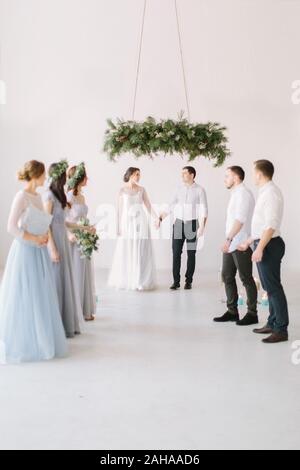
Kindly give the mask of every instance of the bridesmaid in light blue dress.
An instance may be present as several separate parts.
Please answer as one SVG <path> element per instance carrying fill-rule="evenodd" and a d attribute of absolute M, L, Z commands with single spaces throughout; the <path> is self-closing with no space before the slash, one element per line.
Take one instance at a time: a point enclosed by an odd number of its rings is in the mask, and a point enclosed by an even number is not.
<path fill-rule="evenodd" d="M 49 240 L 48 247 L 53 266 L 60 308 L 60 309 L 67 338 L 72 338 L 81 333 L 83 317 L 78 284 L 75 276 L 68 233 L 67 229 L 83 229 L 81 226 L 67 221 L 68 210 L 70 209 L 64 189 L 66 183 L 68 163 L 64 160 L 56 164 L 52 164 L 49 170 L 49 175 L 51 179 L 50 189 L 44 195 L 44 205 L 46 212 L 53 216 L 49 234 Z M 84 229 L 89 231 L 89 228 Z"/>
<path fill-rule="evenodd" d="M 93 264 L 92 260 L 82 257 L 79 249 L 76 243 L 76 237 L 70 232 L 70 238 L 73 263 L 76 279 L 79 286 L 79 290 L 83 314 L 85 321 L 92 321 L 95 319 L 96 311 L 96 301 L 95 286 Z M 77 166 L 73 167 L 68 171 L 68 190 L 67 198 L 70 205 L 71 206 L 68 215 L 68 221 L 72 223 L 79 223 L 80 219 L 87 219 L 88 213 L 88 207 L 82 192 L 82 188 L 86 186 L 88 180 L 84 164 L 83 163 Z"/>
<path fill-rule="evenodd" d="M 67 352 L 66 340 L 60 313 L 52 267 L 47 247 L 49 225 L 52 219 L 43 211 L 42 199 L 35 189 L 44 184 L 45 178 L 45 167 L 41 162 L 31 161 L 26 164 L 24 168 L 19 174 L 19 180 L 27 182 L 26 189 L 17 193 L 12 206 L 8 223 L 8 230 L 15 238 L 9 253 L 0 291 L 0 363 L 5 364 L 47 360 L 57 357 L 64 357 Z"/>

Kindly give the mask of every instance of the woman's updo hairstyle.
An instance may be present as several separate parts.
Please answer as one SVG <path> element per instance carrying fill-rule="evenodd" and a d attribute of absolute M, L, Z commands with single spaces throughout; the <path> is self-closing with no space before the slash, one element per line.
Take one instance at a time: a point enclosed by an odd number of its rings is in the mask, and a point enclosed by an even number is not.
<path fill-rule="evenodd" d="M 135 173 L 140 171 L 140 169 L 139 168 L 131 167 L 129 167 L 124 176 L 124 182 L 127 183 L 131 180 L 130 179 Z"/>
<path fill-rule="evenodd" d="M 45 172 L 45 168 L 44 164 L 38 161 L 34 160 L 27 162 L 22 169 L 18 172 L 17 176 L 19 181 L 25 181 L 29 182 L 33 179 L 37 179 L 41 177 Z"/>

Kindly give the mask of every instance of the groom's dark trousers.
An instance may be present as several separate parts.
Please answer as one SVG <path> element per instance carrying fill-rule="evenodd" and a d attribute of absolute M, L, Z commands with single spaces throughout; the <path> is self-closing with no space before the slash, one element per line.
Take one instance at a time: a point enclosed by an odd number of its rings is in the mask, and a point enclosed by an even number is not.
<path fill-rule="evenodd" d="M 193 220 L 185 222 L 177 218 L 173 227 L 173 239 L 172 243 L 173 255 L 173 275 L 175 284 L 180 284 L 181 277 L 180 273 L 181 267 L 181 258 L 185 242 L 187 242 L 187 261 L 186 282 L 192 284 L 195 270 L 196 263 L 197 241 L 197 233 L 199 226 L 198 220 Z"/>

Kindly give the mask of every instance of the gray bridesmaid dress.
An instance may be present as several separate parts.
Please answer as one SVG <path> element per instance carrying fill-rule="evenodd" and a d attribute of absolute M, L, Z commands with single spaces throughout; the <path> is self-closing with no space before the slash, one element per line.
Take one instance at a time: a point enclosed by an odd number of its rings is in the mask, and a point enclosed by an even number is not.
<path fill-rule="evenodd" d="M 61 315 L 67 338 L 73 338 L 76 334 L 80 334 L 80 319 L 82 319 L 82 311 L 79 293 L 79 290 L 74 273 L 71 250 L 66 225 L 66 220 L 68 209 L 63 209 L 61 204 L 50 190 L 44 194 L 43 200 L 53 202 L 53 219 L 51 225 L 51 229 L 56 247 L 60 256 L 60 263 L 52 263 L 54 272 L 58 296 Z"/>
<path fill-rule="evenodd" d="M 92 260 L 82 257 L 78 247 L 76 243 L 71 243 L 71 249 L 74 271 L 75 276 L 79 289 L 80 300 L 84 318 L 88 319 L 92 316 L 96 316 L 96 301 L 95 284 L 93 264 Z M 70 191 L 67 196 L 68 201 L 71 205 L 71 209 L 68 211 L 67 220 L 73 223 L 78 223 L 83 218 L 87 218 L 88 212 L 88 206 L 79 202 L 77 198 L 74 196 L 72 191 Z"/>

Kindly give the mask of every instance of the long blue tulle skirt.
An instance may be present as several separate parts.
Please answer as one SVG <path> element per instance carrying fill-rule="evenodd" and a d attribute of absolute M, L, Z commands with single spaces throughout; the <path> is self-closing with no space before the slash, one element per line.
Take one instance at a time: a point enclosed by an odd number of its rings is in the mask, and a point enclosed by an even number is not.
<path fill-rule="evenodd" d="M 66 339 L 60 313 L 52 266 L 46 247 L 40 248 L 19 240 L 15 240 L 10 250 L 0 290 L 0 363 L 4 364 L 48 360 L 57 357 L 64 357 L 67 352 Z"/>

